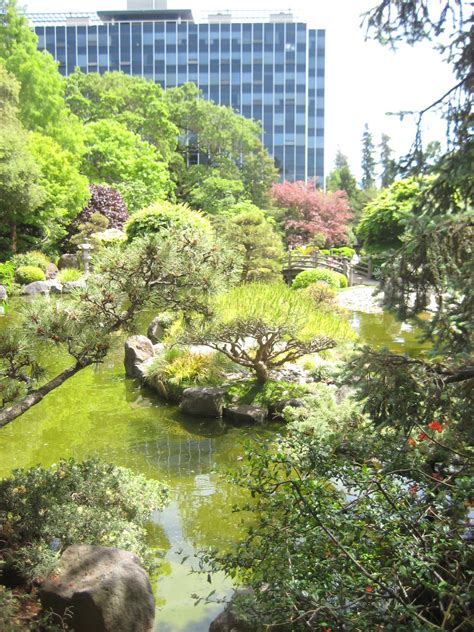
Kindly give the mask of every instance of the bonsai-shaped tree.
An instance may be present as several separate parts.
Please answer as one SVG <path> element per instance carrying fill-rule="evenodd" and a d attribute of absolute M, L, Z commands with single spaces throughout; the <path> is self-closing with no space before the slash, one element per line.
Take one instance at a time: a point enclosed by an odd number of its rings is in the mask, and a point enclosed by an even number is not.
<path fill-rule="evenodd" d="M 293 291 L 283 284 L 270 284 L 250 283 L 235 288 L 215 298 L 213 316 L 210 320 L 195 323 L 185 336 L 188 343 L 205 344 L 222 353 L 237 364 L 250 369 L 255 373 L 258 383 L 263 384 L 268 380 L 270 371 L 305 355 L 315 353 L 334 347 L 338 340 L 350 338 L 353 334 L 345 321 L 323 309 L 316 311 L 312 300 L 303 293 Z"/>

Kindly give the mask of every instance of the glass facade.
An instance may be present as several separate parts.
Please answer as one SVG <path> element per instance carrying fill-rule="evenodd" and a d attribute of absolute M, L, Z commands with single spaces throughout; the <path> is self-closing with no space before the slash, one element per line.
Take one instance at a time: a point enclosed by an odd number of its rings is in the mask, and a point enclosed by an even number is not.
<path fill-rule="evenodd" d="M 245 117 L 260 121 L 263 143 L 273 157 L 284 180 L 306 180 L 315 177 L 321 184 L 324 180 L 324 151 L 325 31 L 309 29 L 305 23 L 283 20 L 254 22 L 218 21 L 198 24 L 191 20 L 170 19 L 130 19 L 95 16 L 94 22 L 70 25 L 56 16 L 54 24 L 47 24 L 46 13 L 43 19 L 32 19 L 40 49 L 49 51 L 59 63 L 60 73 L 68 76 L 77 66 L 85 73 L 118 70 L 157 82 L 165 88 L 195 82 L 205 97 L 219 104 L 230 106 Z"/>

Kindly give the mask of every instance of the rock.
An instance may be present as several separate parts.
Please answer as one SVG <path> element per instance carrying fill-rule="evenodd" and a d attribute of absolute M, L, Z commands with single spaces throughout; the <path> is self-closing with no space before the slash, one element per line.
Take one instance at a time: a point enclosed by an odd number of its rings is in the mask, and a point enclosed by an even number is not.
<path fill-rule="evenodd" d="M 65 550 L 60 559 L 58 567 L 42 584 L 39 591 L 41 602 L 44 608 L 50 608 L 61 617 L 68 607 L 72 613 L 71 627 L 77 632 L 153 632 L 155 608 L 151 586 L 147 575 L 136 556 L 129 552 L 118 549 L 87 545 L 72 545 Z"/>
<path fill-rule="evenodd" d="M 147 333 L 148 338 L 154 343 L 160 342 L 164 337 L 166 332 L 172 323 L 174 319 L 171 315 L 165 313 L 157 316 L 152 320 L 148 328 Z"/>
<path fill-rule="evenodd" d="M 226 389 L 219 387 L 192 387 L 184 390 L 182 401 L 180 407 L 183 413 L 195 416 L 204 417 L 221 417 L 223 412 L 226 393 Z"/>
<path fill-rule="evenodd" d="M 151 364 L 154 358 L 153 356 L 152 356 L 148 358 L 143 362 L 139 364 L 135 365 L 135 373 L 134 377 L 135 377 L 142 381 L 145 381 L 145 375 L 147 367 Z"/>
<path fill-rule="evenodd" d="M 250 423 L 255 424 L 255 423 L 260 424 L 264 423 L 268 413 L 266 408 L 250 405 L 243 404 L 238 406 L 226 408 L 224 412 L 225 417 L 234 423 L 239 424 L 246 424 Z"/>
<path fill-rule="evenodd" d="M 6 289 L 3 285 L 0 285 L 0 301 L 7 301 L 8 299 L 8 297 Z"/>
<path fill-rule="evenodd" d="M 67 268 L 74 268 L 79 269 L 80 267 L 77 254 L 62 254 L 59 260 L 58 265 L 59 270 Z"/>
<path fill-rule="evenodd" d="M 50 289 L 50 292 L 54 294 L 61 294 L 63 289 L 63 288 L 62 284 L 57 281 L 53 279 L 50 279 L 46 281 Z"/>
<path fill-rule="evenodd" d="M 145 361 L 154 356 L 154 351 L 152 343 L 146 336 L 140 335 L 134 335 L 127 339 L 124 346 L 125 352 L 124 362 L 126 375 L 129 377 L 142 378 L 142 372 L 138 367 Z"/>
<path fill-rule="evenodd" d="M 23 287 L 22 293 L 25 295 L 34 296 L 40 294 L 46 295 L 50 293 L 50 287 L 46 281 L 35 281 Z"/>
<path fill-rule="evenodd" d="M 270 419 L 275 420 L 284 420 L 283 412 L 286 407 L 300 408 L 305 405 L 302 399 L 294 398 L 288 398 L 290 399 L 276 401 L 269 405 L 269 413 Z"/>
<path fill-rule="evenodd" d="M 242 589 L 236 591 L 234 595 L 225 609 L 210 625 L 209 632 L 252 632 L 256 629 L 255 622 L 250 621 L 250 617 L 245 614 L 245 604 L 251 602 L 253 593 L 250 589 Z"/>
<path fill-rule="evenodd" d="M 62 289 L 63 293 L 69 293 L 73 291 L 74 289 L 79 288 L 85 288 L 86 284 L 84 279 L 78 279 L 80 280 L 66 282 L 63 284 Z"/>
<path fill-rule="evenodd" d="M 47 280 L 55 278 L 58 272 L 58 267 L 53 263 L 49 263 L 46 267 L 45 274 Z"/>

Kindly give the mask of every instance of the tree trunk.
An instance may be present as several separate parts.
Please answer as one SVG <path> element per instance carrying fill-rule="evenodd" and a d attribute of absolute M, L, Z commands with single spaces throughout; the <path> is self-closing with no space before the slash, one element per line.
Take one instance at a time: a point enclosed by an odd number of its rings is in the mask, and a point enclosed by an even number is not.
<path fill-rule="evenodd" d="M 11 224 L 11 245 L 12 253 L 16 255 L 17 249 L 17 227 L 16 222 L 15 222 Z"/>
<path fill-rule="evenodd" d="M 45 384 L 27 395 L 24 399 L 8 408 L 0 411 L 0 427 L 5 426 L 19 416 L 38 403 L 49 393 L 58 387 L 86 366 L 77 364 L 67 369 Z"/>
<path fill-rule="evenodd" d="M 259 361 L 254 365 L 254 369 L 256 374 L 257 380 L 258 383 L 264 385 L 269 378 L 269 374 L 268 370 L 266 366 L 263 362 Z"/>

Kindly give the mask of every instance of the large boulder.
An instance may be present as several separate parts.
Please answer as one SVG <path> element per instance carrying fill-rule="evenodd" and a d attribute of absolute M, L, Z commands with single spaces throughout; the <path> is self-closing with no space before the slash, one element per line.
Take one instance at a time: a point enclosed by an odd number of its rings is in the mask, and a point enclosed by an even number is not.
<path fill-rule="evenodd" d="M 55 294 L 61 294 L 63 288 L 62 284 L 58 281 L 54 279 L 48 279 L 46 282 L 48 285 L 50 289 L 50 293 Z"/>
<path fill-rule="evenodd" d="M 46 295 L 50 293 L 50 287 L 47 281 L 35 281 L 28 284 L 23 287 L 22 294 L 29 296 L 35 296 L 40 294 Z"/>
<path fill-rule="evenodd" d="M 268 413 L 267 409 L 262 407 L 242 404 L 242 405 L 225 408 L 224 416 L 236 425 L 245 424 L 260 424 L 264 423 Z"/>
<path fill-rule="evenodd" d="M 226 389 L 219 387 L 191 387 L 184 390 L 180 407 L 182 412 L 189 415 L 201 417 L 212 417 L 217 418 L 222 417 L 226 395 Z"/>
<path fill-rule="evenodd" d="M 41 602 L 44 608 L 50 608 L 62 618 L 68 608 L 72 614 L 71 627 L 77 632 L 151 632 L 154 627 L 155 609 L 153 595 L 149 580 L 137 557 L 129 552 L 118 549 L 87 545 L 73 545 L 64 550 L 57 568 L 42 584 L 39 591 Z"/>
<path fill-rule="evenodd" d="M 62 289 L 63 293 L 70 293 L 75 289 L 82 289 L 86 287 L 86 283 L 84 279 L 78 279 L 80 280 L 73 281 L 69 281 L 65 282 L 62 286 Z"/>
<path fill-rule="evenodd" d="M 124 362 L 126 375 L 132 377 L 141 379 L 144 376 L 140 369 L 140 365 L 154 356 L 154 351 L 152 342 L 145 336 L 141 335 L 133 335 L 127 339 L 124 346 L 125 352 Z"/>
<path fill-rule="evenodd" d="M 67 268 L 74 268 L 79 269 L 80 267 L 78 257 L 76 254 L 62 254 L 59 260 L 58 265 L 59 270 Z"/>
<path fill-rule="evenodd" d="M 8 297 L 6 289 L 3 285 L 0 285 L 0 301 L 7 301 L 8 299 Z"/>

